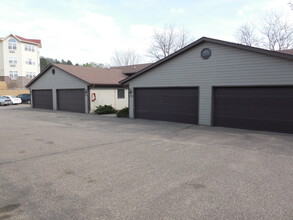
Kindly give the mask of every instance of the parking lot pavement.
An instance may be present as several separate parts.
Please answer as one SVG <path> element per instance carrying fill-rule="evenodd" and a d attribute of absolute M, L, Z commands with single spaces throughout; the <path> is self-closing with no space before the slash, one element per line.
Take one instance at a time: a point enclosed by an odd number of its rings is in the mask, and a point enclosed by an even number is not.
<path fill-rule="evenodd" d="M 134 219 L 259 219 L 293 219 L 293 135 L 181 124 L 154 121 L 126 119 L 83 114 L 30 109 L 27 105 L 0 107 L 1 120 L 0 147 L 0 219 Z"/>

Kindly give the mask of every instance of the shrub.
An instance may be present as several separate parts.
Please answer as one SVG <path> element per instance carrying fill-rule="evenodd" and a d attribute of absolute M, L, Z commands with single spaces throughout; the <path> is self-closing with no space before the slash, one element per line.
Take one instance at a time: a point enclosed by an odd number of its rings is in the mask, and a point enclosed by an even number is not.
<path fill-rule="evenodd" d="M 129 108 L 127 107 L 124 108 L 116 112 L 117 117 L 128 117 L 129 115 Z"/>
<path fill-rule="evenodd" d="M 95 113 L 96 114 L 100 114 L 98 115 L 105 114 L 112 114 L 116 113 L 116 110 L 110 105 L 103 105 L 105 106 L 100 105 L 96 108 Z"/>

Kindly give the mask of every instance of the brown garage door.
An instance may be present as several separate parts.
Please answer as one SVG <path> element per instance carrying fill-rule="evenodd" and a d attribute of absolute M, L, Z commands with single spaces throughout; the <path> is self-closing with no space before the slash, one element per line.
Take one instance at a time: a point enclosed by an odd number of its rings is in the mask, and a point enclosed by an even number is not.
<path fill-rule="evenodd" d="M 135 91 L 135 117 L 138 118 L 156 120 L 196 124 L 198 123 L 198 88 L 136 88 Z"/>
<path fill-rule="evenodd" d="M 57 90 L 57 109 L 60 110 L 65 111 L 78 112 L 85 113 L 85 96 L 84 89 L 63 89 L 61 90 Z"/>
<path fill-rule="evenodd" d="M 292 133 L 293 133 L 293 87 L 233 87 L 229 88 L 214 88 L 214 125 L 217 126 L 248 129 Z"/>
<path fill-rule="evenodd" d="M 32 90 L 32 98 L 33 108 L 49 109 L 53 109 L 53 101 L 52 90 Z"/>

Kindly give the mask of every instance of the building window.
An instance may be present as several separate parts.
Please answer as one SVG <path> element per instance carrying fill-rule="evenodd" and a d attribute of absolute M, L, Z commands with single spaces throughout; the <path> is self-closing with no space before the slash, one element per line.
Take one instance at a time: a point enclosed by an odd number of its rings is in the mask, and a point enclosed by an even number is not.
<path fill-rule="evenodd" d="M 28 65 L 35 65 L 35 62 L 31 59 L 26 59 L 25 63 Z"/>
<path fill-rule="evenodd" d="M 35 47 L 32 45 L 30 45 L 26 44 L 25 47 L 25 51 L 28 51 L 35 52 Z"/>
<path fill-rule="evenodd" d="M 36 73 L 34 72 L 26 72 L 26 77 L 31 79 L 35 77 L 36 75 Z"/>
<path fill-rule="evenodd" d="M 12 38 L 8 40 L 8 49 L 11 50 L 16 50 L 17 48 L 17 41 L 14 39 Z"/>
<path fill-rule="evenodd" d="M 9 61 L 10 66 L 15 66 L 17 63 L 17 58 L 13 57 L 11 57 L 10 56 Z"/>
<path fill-rule="evenodd" d="M 16 80 L 18 77 L 18 71 L 9 71 L 9 76 L 11 80 Z"/>
<path fill-rule="evenodd" d="M 117 89 L 117 98 L 120 99 L 124 99 L 125 97 L 125 89 Z"/>

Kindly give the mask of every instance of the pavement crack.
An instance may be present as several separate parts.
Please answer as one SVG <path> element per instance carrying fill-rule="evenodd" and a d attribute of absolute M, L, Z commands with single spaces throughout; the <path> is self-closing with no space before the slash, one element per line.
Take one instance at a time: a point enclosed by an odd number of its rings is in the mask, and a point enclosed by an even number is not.
<path fill-rule="evenodd" d="M 194 127 L 194 125 L 190 125 L 186 126 L 175 131 L 173 132 L 175 133 L 173 133 L 166 138 L 173 138 L 177 136 L 180 136 L 179 132 L 183 131 L 190 128 Z"/>
<path fill-rule="evenodd" d="M 60 154 L 69 153 L 78 151 L 87 150 L 95 148 L 98 148 L 104 146 L 118 143 L 122 143 L 131 141 L 133 139 L 127 139 L 122 141 L 116 142 L 108 142 L 92 146 L 76 148 L 72 149 L 70 149 L 62 151 L 54 152 L 46 154 L 33 156 L 31 157 L 21 159 L 17 160 L 13 160 L 4 162 L 0 162 L 0 166 L 4 165 L 9 164 L 26 161 L 29 160 L 40 158 L 57 155 Z"/>

